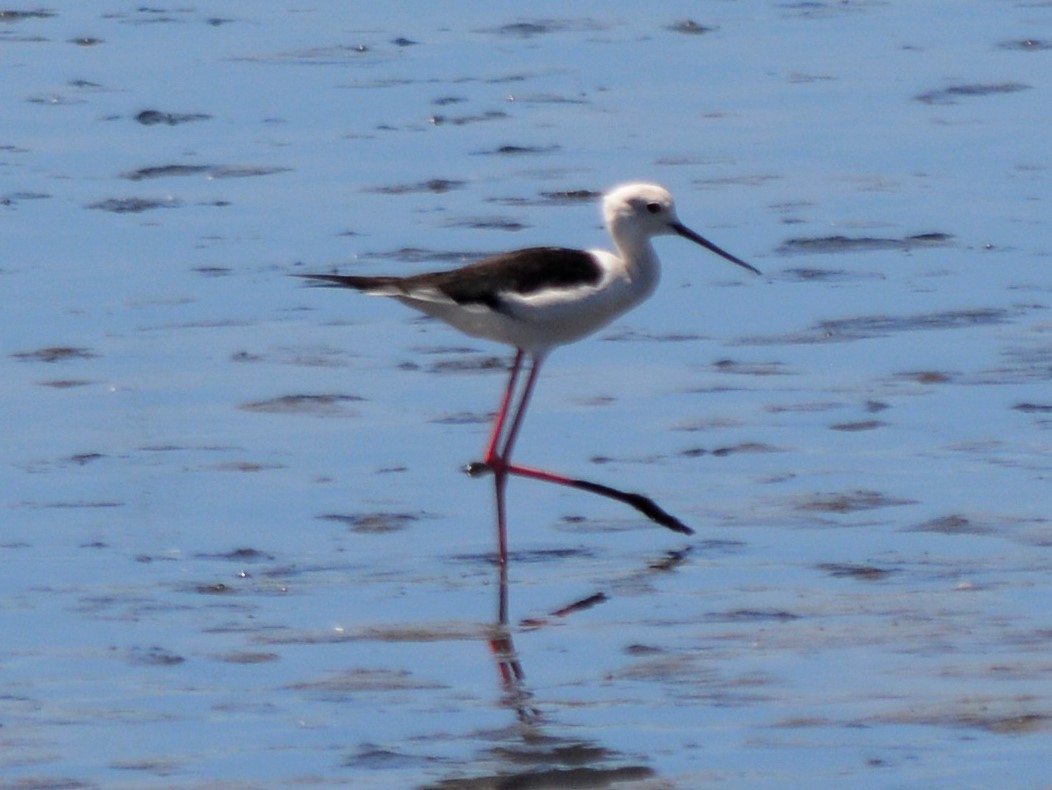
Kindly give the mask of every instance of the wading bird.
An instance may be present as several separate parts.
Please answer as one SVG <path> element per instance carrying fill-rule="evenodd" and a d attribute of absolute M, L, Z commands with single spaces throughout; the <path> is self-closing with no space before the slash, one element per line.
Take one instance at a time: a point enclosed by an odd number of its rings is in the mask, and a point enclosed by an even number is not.
<path fill-rule="evenodd" d="M 595 332 L 648 297 L 659 283 L 660 265 L 651 240 L 658 235 L 679 235 L 755 274 L 760 271 L 687 228 L 678 218 L 670 192 L 658 185 L 632 182 L 604 194 L 601 211 L 617 252 L 549 247 L 533 247 L 495 255 L 453 270 L 402 276 L 371 276 L 328 274 L 301 274 L 316 284 L 351 288 L 372 295 L 388 296 L 455 327 L 467 335 L 503 342 L 517 349 L 482 459 L 466 468 L 473 475 L 493 473 L 496 493 L 498 558 L 503 565 L 507 559 L 505 492 L 508 475 L 518 475 L 590 491 L 627 503 L 660 524 L 680 533 L 693 534 L 692 530 L 645 496 L 511 462 L 512 451 L 542 364 L 552 348 L 575 341 Z M 528 361 L 524 384 L 518 389 L 520 374 Z"/>

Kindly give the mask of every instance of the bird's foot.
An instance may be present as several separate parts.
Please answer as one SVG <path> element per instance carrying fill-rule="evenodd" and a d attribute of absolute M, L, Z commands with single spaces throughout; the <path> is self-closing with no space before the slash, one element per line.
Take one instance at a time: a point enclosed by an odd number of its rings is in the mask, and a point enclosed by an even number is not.
<path fill-rule="evenodd" d="M 481 477 L 494 471 L 493 467 L 488 463 L 483 461 L 474 461 L 464 466 L 463 471 L 469 476 L 474 478 Z"/>
<path fill-rule="evenodd" d="M 489 460 L 475 461 L 468 464 L 464 467 L 465 473 L 472 477 L 480 477 L 490 474 L 500 477 L 506 477 L 512 470 L 511 465 L 499 457 L 494 457 Z"/>

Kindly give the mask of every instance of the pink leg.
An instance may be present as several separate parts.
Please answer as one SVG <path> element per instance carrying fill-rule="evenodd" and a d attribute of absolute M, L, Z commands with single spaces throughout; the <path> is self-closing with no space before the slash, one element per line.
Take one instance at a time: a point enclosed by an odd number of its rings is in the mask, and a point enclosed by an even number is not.
<path fill-rule="evenodd" d="M 498 456 L 500 465 L 507 469 L 510 465 L 511 452 L 519 431 L 543 361 L 543 356 L 535 355 L 514 415 Z"/>
<path fill-rule="evenodd" d="M 500 402 L 486 447 L 484 461 L 487 465 L 491 464 L 497 456 L 496 449 L 502 432 L 507 411 L 511 401 L 525 354 L 522 350 L 517 350 L 511 367 L 507 384 Z"/>
<path fill-rule="evenodd" d="M 520 370 L 526 353 L 520 349 L 516 353 L 509 376 L 485 451 L 484 463 L 494 474 L 497 525 L 498 562 L 503 566 L 507 560 L 507 534 L 505 496 L 507 477 L 507 459 L 511 444 L 521 422 L 524 406 L 536 375 L 539 363 L 536 357 L 529 375 L 523 397 L 516 408 L 505 440 L 499 449 L 509 407 L 513 399 Z"/>
<path fill-rule="evenodd" d="M 502 567 L 507 563 L 507 539 L 505 495 L 507 476 L 506 467 L 493 468 L 494 473 L 495 493 L 497 525 L 497 539 L 498 561 Z"/>

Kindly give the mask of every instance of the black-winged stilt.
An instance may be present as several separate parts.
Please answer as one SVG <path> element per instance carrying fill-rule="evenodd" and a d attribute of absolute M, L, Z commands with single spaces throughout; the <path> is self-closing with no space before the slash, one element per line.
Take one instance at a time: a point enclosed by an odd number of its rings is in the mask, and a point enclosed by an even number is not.
<path fill-rule="evenodd" d="M 752 273 L 760 274 L 757 269 L 695 233 L 679 221 L 671 194 L 659 185 L 633 182 L 613 189 L 602 198 L 603 217 L 618 253 L 550 247 L 527 248 L 489 257 L 457 269 L 406 276 L 372 276 L 325 274 L 297 274 L 322 285 L 353 288 L 368 294 L 388 296 L 447 323 L 469 335 L 507 343 L 517 349 L 482 460 L 468 466 L 470 474 L 493 472 L 495 482 L 499 562 L 507 562 L 505 491 L 507 476 L 513 474 L 579 488 L 624 501 L 657 522 L 684 535 L 694 531 L 644 496 L 512 463 L 511 453 L 543 361 L 554 347 L 581 339 L 604 326 L 649 296 L 659 282 L 660 264 L 651 242 L 655 236 L 676 234 L 694 242 Z M 518 377 L 528 357 L 531 366 L 516 400 Z"/>

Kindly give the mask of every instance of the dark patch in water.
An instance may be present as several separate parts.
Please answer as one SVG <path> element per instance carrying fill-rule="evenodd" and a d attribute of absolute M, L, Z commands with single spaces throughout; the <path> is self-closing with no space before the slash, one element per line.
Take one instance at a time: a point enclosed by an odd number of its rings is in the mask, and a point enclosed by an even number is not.
<path fill-rule="evenodd" d="M 823 269 L 815 267 L 793 267 L 780 271 L 779 277 L 788 281 L 807 282 L 848 282 L 869 279 L 883 280 L 887 278 L 882 272 L 858 272 L 839 269 Z"/>
<path fill-rule="evenodd" d="M 105 457 L 103 454 L 96 452 L 88 452 L 71 455 L 67 458 L 69 462 L 79 466 L 83 466 L 94 461 L 100 460 Z"/>
<path fill-rule="evenodd" d="M 125 503 L 121 501 L 111 500 L 73 500 L 69 501 L 57 501 L 40 504 L 38 507 L 64 509 L 99 509 L 123 507 Z"/>
<path fill-rule="evenodd" d="M 89 385 L 94 383 L 88 380 L 66 379 L 58 379 L 39 382 L 40 385 L 59 389 L 67 389 Z"/>
<path fill-rule="evenodd" d="M 577 104 L 581 105 L 590 104 L 589 100 L 580 96 L 569 96 L 553 93 L 518 93 L 520 94 L 508 95 L 507 101 L 519 104 Z"/>
<path fill-rule="evenodd" d="M 53 346 L 32 351 L 16 352 L 10 355 L 15 359 L 22 361 L 50 363 L 75 359 L 89 359 L 99 356 L 88 349 L 81 347 Z"/>
<path fill-rule="evenodd" d="M 689 18 L 687 19 L 678 21 L 666 27 L 666 29 L 672 32 L 691 35 L 698 35 L 713 32 L 718 28 L 703 25 Z"/>
<path fill-rule="evenodd" d="M 988 534 L 992 532 L 991 527 L 976 524 L 965 516 L 958 514 L 949 515 L 935 518 L 914 526 L 907 528 L 908 531 L 921 532 L 929 532 L 945 534 Z"/>
<path fill-rule="evenodd" d="M 444 227 L 477 229 L 486 230 L 499 230 L 515 232 L 528 228 L 526 224 L 513 220 L 501 217 L 470 217 L 464 218 L 450 219 L 444 223 Z"/>
<path fill-rule="evenodd" d="M 24 191 L 26 192 L 14 192 L 0 196 L 0 206 L 5 206 L 10 207 L 27 200 L 35 200 L 48 199 L 52 197 L 50 193 Z"/>
<path fill-rule="evenodd" d="M 730 374 L 760 376 L 781 375 L 787 375 L 784 363 L 776 362 L 742 362 L 727 358 L 715 361 L 712 366 L 717 372 Z"/>
<path fill-rule="evenodd" d="M 892 717 L 891 721 L 898 723 L 976 728 L 999 734 L 1018 734 L 1045 731 L 1052 727 L 1052 715 L 1029 713 L 1005 716 L 1000 711 L 990 710 L 980 701 L 976 701 L 974 705 L 981 705 L 982 709 L 976 710 L 927 712 L 912 708 L 898 716 Z"/>
<path fill-rule="evenodd" d="M 714 622 L 787 622 L 800 619 L 800 616 L 784 610 L 737 609 L 718 614 L 709 615 L 704 619 Z"/>
<path fill-rule="evenodd" d="M 304 65 L 337 66 L 361 61 L 372 53 L 372 48 L 366 44 L 358 43 L 356 44 L 340 44 L 325 46 L 319 46 L 281 52 L 275 54 L 238 57 L 233 60 L 257 63 L 283 64 L 296 63 Z M 397 84 L 405 84 L 401 80 Z"/>
<path fill-rule="evenodd" d="M 810 329 L 786 335 L 748 338 L 740 342 L 744 345 L 802 344 L 852 341 L 885 336 L 892 333 L 905 331 L 954 329 L 999 324 L 1024 313 L 1024 308 L 1011 309 L 1001 308 L 976 308 L 903 316 L 874 315 L 822 321 Z"/>
<path fill-rule="evenodd" d="M 282 464 L 269 464 L 251 461 L 230 461 L 216 464 L 210 467 L 211 468 L 222 471 L 230 471 L 247 473 L 251 473 L 284 468 Z"/>
<path fill-rule="evenodd" d="M 877 491 L 859 489 L 848 493 L 817 494 L 805 499 L 794 506 L 796 510 L 812 512 L 838 513 L 843 514 L 887 507 L 914 504 L 914 500 L 890 497 Z"/>
<path fill-rule="evenodd" d="M 432 104 L 436 106 L 447 106 L 466 102 L 468 98 L 461 96 L 443 96 L 432 100 Z"/>
<path fill-rule="evenodd" d="M 437 178 L 410 184 L 398 184 L 369 188 L 364 191 L 373 193 L 395 195 L 425 192 L 440 194 L 465 186 L 466 182 L 461 180 Z"/>
<path fill-rule="evenodd" d="M 885 421 L 877 420 L 863 420 L 843 423 L 836 423 L 830 426 L 830 429 L 845 432 L 857 432 L 877 429 L 886 425 Z"/>
<path fill-rule="evenodd" d="M 274 556 L 263 551 L 248 547 L 240 547 L 227 552 L 207 554 L 208 553 L 196 554 L 193 556 L 205 559 L 214 559 L 227 561 L 240 562 L 273 561 Z"/>
<path fill-rule="evenodd" d="M 429 764 L 429 758 L 417 755 L 398 752 L 370 745 L 359 748 L 358 752 L 345 758 L 341 763 L 342 767 L 355 768 L 360 768 L 364 770 L 377 771 L 401 769 L 408 769 Z"/>
<path fill-rule="evenodd" d="M 745 442 L 736 445 L 717 448 L 711 451 L 711 454 L 716 457 L 725 457 L 745 453 L 768 453 L 778 451 L 774 446 L 759 442 Z"/>
<path fill-rule="evenodd" d="M 940 232 L 927 232 L 899 238 L 865 237 L 850 237 L 842 235 L 794 238 L 787 240 L 775 250 L 783 254 L 833 254 L 880 250 L 910 250 L 917 247 L 946 246 L 954 242 L 954 235 Z"/>
<path fill-rule="evenodd" d="M 631 644 L 624 648 L 625 654 L 631 656 L 644 656 L 659 655 L 665 652 L 664 648 L 652 645 L 638 644 Z"/>
<path fill-rule="evenodd" d="M 192 268 L 192 271 L 207 277 L 219 277 L 226 276 L 232 273 L 232 269 L 228 267 L 218 266 L 199 266 Z"/>
<path fill-rule="evenodd" d="M 233 178 L 247 178 L 278 174 L 291 171 L 291 168 L 277 166 L 271 167 L 248 165 L 221 165 L 210 168 L 209 177 L 216 179 Z"/>
<path fill-rule="evenodd" d="M 771 182 L 781 180 L 784 176 L 768 173 L 755 173 L 715 178 L 696 179 L 692 182 L 705 188 L 733 186 L 752 186 L 757 187 L 766 185 Z"/>
<path fill-rule="evenodd" d="M 470 412 L 459 412 L 457 413 L 447 414 L 431 420 L 432 424 L 447 425 L 463 425 L 488 424 L 490 420 L 488 416 Z"/>
<path fill-rule="evenodd" d="M 659 558 L 647 562 L 647 568 L 649 571 L 662 572 L 667 572 L 671 571 L 685 563 L 691 552 L 691 546 L 686 548 L 674 551 L 667 552 Z"/>
<path fill-rule="evenodd" d="M 143 125 L 149 126 L 162 124 L 172 126 L 195 121 L 210 120 L 212 116 L 204 113 L 176 113 L 164 112 L 150 109 L 142 111 L 135 116 L 135 121 Z"/>
<path fill-rule="evenodd" d="M 896 374 L 896 378 L 911 381 L 922 384 L 940 384 L 952 382 L 955 378 L 954 374 L 939 371 L 929 370 L 922 370 L 918 371 L 907 371 Z"/>
<path fill-rule="evenodd" d="M 147 666 L 171 666 L 183 663 L 185 658 L 173 652 L 158 646 L 147 648 L 132 648 L 127 655 L 128 661 L 133 664 Z"/>
<path fill-rule="evenodd" d="M 352 532 L 374 534 L 403 531 L 421 518 L 419 514 L 400 512 L 369 512 L 371 513 L 349 514 L 328 513 L 316 516 L 318 520 L 331 521 L 347 525 Z"/>
<path fill-rule="evenodd" d="M 382 691 L 433 690 L 441 687 L 432 682 L 414 679 L 408 670 L 359 668 L 338 672 L 332 672 L 325 678 L 288 684 L 286 688 L 295 690 L 324 692 L 328 694 L 345 694 L 351 692 Z"/>
<path fill-rule="evenodd" d="M 481 113 L 448 117 L 441 114 L 432 114 L 428 120 L 432 125 L 437 126 L 447 124 L 451 124 L 455 126 L 462 126 L 474 123 L 503 119 L 508 117 L 507 112 L 496 110 L 492 110 Z"/>
<path fill-rule="evenodd" d="M 325 416 L 343 416 L 351 413 L 348 409 L 344 408 L 345 404 L 365 400 L 359 396 L 334 394 L 299 394 L 283 396 L 266 400 L 246 403 L 238 407 L 244 410 L 263 413 L 282 414 L 307 414 Z"/>
<path fill-rule="evenodd" d="M 480 259 L 492 253 L 480 252 L 450 251 L 442 251 L 408 247 L 386 252 L 370 252 L 364 253 L 359 257 L 363 260 L 396 260 L 411 263 L 447 263 L 459 265 L 468 261 Z"/>
<path fill-rule="evenodd" d="M 235 651 L 218 656 L 219 660 L 227 663 L 248 665 L 249 664 L 270 663 L 280 660 L 280 656 L 275 653 L 259 651 Z"/>
<path fill-rule="evenodd" d="M 121 177 L 132 181 L 165 177 L 194 175 L 208 171 L 211 167 L 207 165 L 166 165 L 160 166 L 145 167 L 125 174 Z"/>
<path fill-rule="evenodd" d="M 1034 52 L 1035 51 L 1043 51 L 1052 49 L 1052 41 L 1043 40 L 1034 38 L 1027 38 L 1023 39 L 1005 41 L 998 43 L 998 48 L 1008 50 Z"/>
<path fill-rule="evenodd" d="M 976 83 L 957 85 L 920 94 L 913 98 L 917 101 L 930 105 L 939 104 L 956 104 L 959 98 L 1005 94 L 1031 89 L 1032 85 L 1016 82 L 1004 82 L 1000 83 Z"/>
<path fill-rule="evenodd" d="M 545 18 L 543 19 L 523 19 L 516 22 L 479 30 L 479 32 L 502 36 L 520 38 L 530 38 L 541 35 L 564 32 L 583 32 L 604 30 L 604 26 L 593 20 L 587 18 L 579 19 L 561 19 Z"/>
<path fill-rule="evenodd" d="M 0 22 L 19 22 L 31 19 L 45 19 L 56 16 L 55 12 L 47 10 L 0 10 Z"/>
<path fill-rule="evenodd" d="M 241 350 L 234 352 L 230 355 L 231 361 L 242 363 L 257 363 L 262 362 L 280 364 L 288 364 L 305 367 L 318 368 L 331 368 L 346 367 L 347 363 L 345 350 L 320 347 L 294 348 L 273 348 L 264 353 Z M 217 273 L 226 273 L 222 271 Z"/>
<path fill-rule="evenodd" d="M 226 594 L 234 592 L 233 588 L 221 582 L 210 583 L 197 585 L 194 589 L 197 594 L 216 595 Z"/>
<path fill-rule="evenodd" d="M 1023 714 L 1023 715 L 1000 718 L 984 718 L 973 723 L 993 733 L 1006 733 L 1013 734 L 1034 732 L 1048 730 L 1052 724 L 1052 716 L 1040 714 Z"/>
<path fill-rule="evenodd" d="M 527 146 L 508 144 L 504 144 L 492 150 L 475 152 L 484 155 L 494 155 L 511 156 L 530 155 L 547 154 L 556 152 L 560 150 L 561 146 L 557 145 L 541 146 Z"/>
<path fill-rule="evenodd" d="M 440 345 L 417 345 L 410 348 L 414 354 L 425 355 L 442 355 L 451 354 L 468 355 L 476 353 L 476 349 L 466 346 Z"/>
<path fill-rule="evenodd" d="M 541 192 L 541 196 L 547 200 L 559 203 L 572 202 L 590 202 L 600 197 L 602 193 L 587 189 L 580 188 L 578 189 L 573 189 L 554 191 L 547 191 Z"/>
<path fill-rule="evenodd" d="M 516 563 L 545 563 L 557 560 L 580 558 L 588 558 L 593 556 L 593 552 L 584 546 L 574 548 L 562 548 L 527 550 L 515 550 L 509 551 L 509 561 Z M 490 564 L 495 562 L 496 557 L 494 553 L 475 553 L 471 554 L 457 554 L 450 557 L 453 561 L 475 564 L 481 563 Z"/>
<path fill-rule="evenodd" d="M 853 578 L 872 581 L 885 579 L 896 571 L 874 566 L 849 563 L 820 563 L 816 567 L 820 570 L 834 577 L 841 578 Z"/>
<path fill-rule="evenodd" d="M 139 213 L 160 208 L 174 208 L 182 205 L 180 201 L 171 197 L 159 199 L 135 198 L 112 198 L 87 205 L 87 208 L 107 211 L 118 214 L 133 213 Z"/>
<path fill-rule="evenodd" d="M 1026 402 L 1020 403 L 1013 405 L 1011 409 L 1027 413 L 1052 413 L 1052 404 L 1041 404 Z"/>
<path fill-rule="evenodd" d="M 450 373 L 458 374 L 468 372 L 486 372 L 497 369 L 505 369 L 507 365 L 507 359 L 501 357 L 487 356 L 474 356 L 435 362 L 427 367 L 427 372 L 439 374 Z"/>
<path fill-rule="evenodd" d="M 276 167 L 249 166 L 203 165 L 185 165 L 173 164 L 167 165 L 145 167 L 126 173 L 122 177 L 126 179 L 135 181 L 171 177 L 178 177 L 204 174 L 213 179 L 255 177 L 287 172 L 290 168 Z"/>
<path fill-rule="evenodd" d="M 603 341 L 621 342 L 628 341 L 637 342 L 641 341 L 656 342 L 673 342 L 696 341 L 702 339 L 701 335 L 689 333 L 656 333 L 626 329 L 608 332 L 601 337 Z"/>

